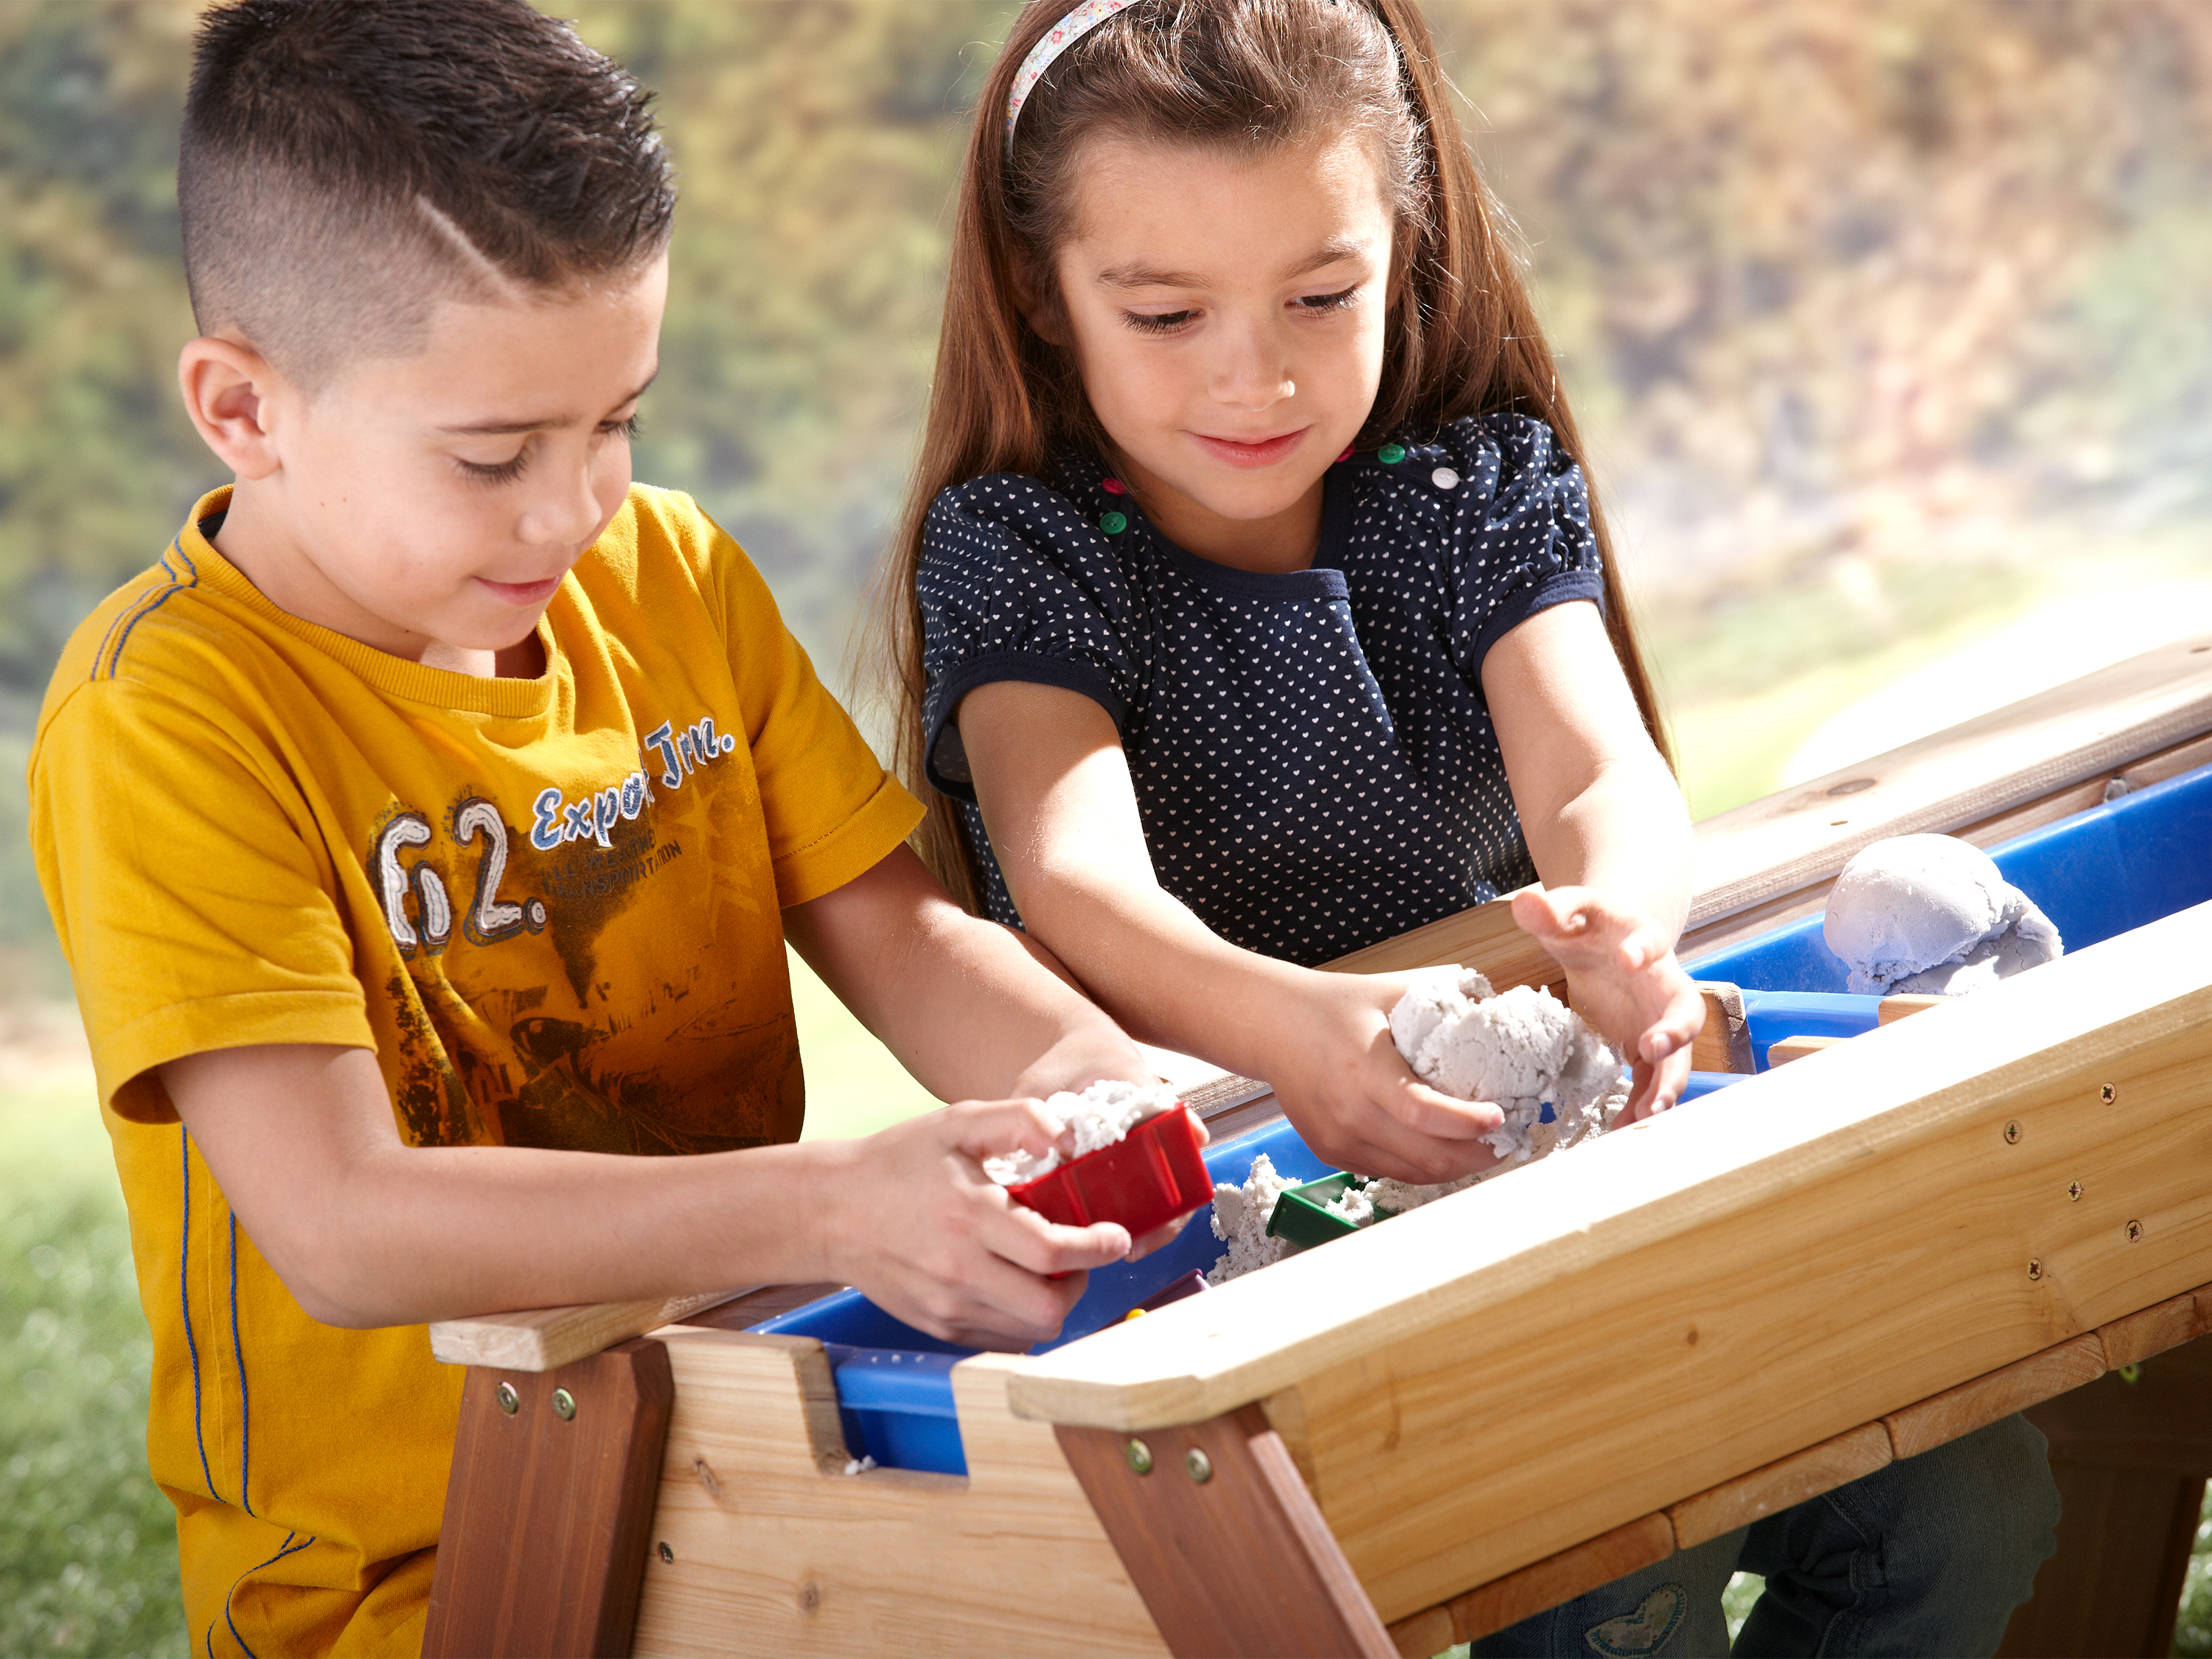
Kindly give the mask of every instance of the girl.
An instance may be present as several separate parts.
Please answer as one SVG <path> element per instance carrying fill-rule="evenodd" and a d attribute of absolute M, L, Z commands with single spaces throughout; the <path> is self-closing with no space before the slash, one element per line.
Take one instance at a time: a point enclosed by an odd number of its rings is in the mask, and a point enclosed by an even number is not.
<path fill-rule="evenodd" d="M 903 767 L 933 803 L 925 852 L 974 906 L 1035 933 L 1133 1035 L 1271 1081 L 1304 1139 L 1334 1164 L 1425 1182 L 1485 1168 L 1496 1109 L 1426 1090 L 1405 1068 L 1387 1029 L 1404 976 L 1323 974 L 1317 964 L 1516 888 L 1515 915 L 1565 966 L 1573 1003 L 1634 1061 L 1633 1115 L 1664 1109 L 1683 1085 L 1700 1005 L 1671 953 L 1688 903 L 1690 830 L 1558 378 L 1410 0 L 1042 0 L 1022 12 L 984 95 L 962 184 L 939 360 L 915 492 L 892 568 Z M 1777 1578 L 1747 1635 L 1764 1647 L 1990 1650 L 2048 1546 L 2053 1496 L 2034 1431 L 2014 1419 L 1589 1595 L 1486 1644 L 1494 1651 L 1652 1652 L 1726 1645 L 1718 1594 L 1738 1559 Z"/>

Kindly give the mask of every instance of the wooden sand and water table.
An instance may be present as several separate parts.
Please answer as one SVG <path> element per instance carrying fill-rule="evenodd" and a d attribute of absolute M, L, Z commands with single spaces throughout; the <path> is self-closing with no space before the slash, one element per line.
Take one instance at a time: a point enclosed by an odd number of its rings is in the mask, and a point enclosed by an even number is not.
<path fill-rule="evenodd" d="M 2212 1453 L 2212 1364 L 2185 1346 L 2212 1328 L 2212 636 L 2185 641 L 1698 825 L 1698 887 L 1682 957 L 1745 970 L 1709 991 L 1701 1097 L 1668 1115 L 1129 1321 L 1120 1311 L 1216 1249 L 1201 1216 L 1164 1258 L 1098 1275 L 1073 1328 L 1096 1331 L 1039 1355 L 958 1357 L 829 1285 L 501 1316 L 433 1327 L 434 1349 L 469 1369 L 425 1650 L 428 1654 L 823 1652 L 1429 1655 L 2023 1407 L 2051 1432 L 2068 1519 L 2006 1652 L 2162 1652 Z M 1762 1042 L 1792 987 L 1759 983 L 1853 852 L 1877 838 L 1948 830 L 2082 889 L 2120 878 L 2112 933 L 2033 972 L 1942 1006 L 1903 1000 L 1835 1030 Z M 1504 988 L 1559 976 L 1501 902 L 1346 958 L 1358 969 L 1462 962 Z M 1301 1152 L 1262 1085 L 1227 1078 L 1185 1092 L 1210 1122 L 1217 1178 L 1241 1179 L 1254 1144 Z M 909 1467 L 854 1469 L 863 1450 L 913 1433 Z M 2069 902 L 2028 887 L 2065 930 Z M 945 1402 L 904 1417 L 901 1397 Z"/>

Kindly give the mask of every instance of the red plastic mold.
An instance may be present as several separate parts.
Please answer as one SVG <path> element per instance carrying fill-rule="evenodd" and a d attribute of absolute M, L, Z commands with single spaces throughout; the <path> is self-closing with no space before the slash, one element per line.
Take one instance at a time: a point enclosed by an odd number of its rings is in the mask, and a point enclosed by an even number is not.
<path fill-rule="evenodd" d="M 1212 1181 L 1203 1162 L 1198 1123 L 1186 1105 L 1181 1103 L 1134 1126 L 1121 1141 L 1080 1157 L 1048 1174 L 1008 1188 L 1011 1198 L 1056 1223 L 1080 1226 L 1100 1221 L 1119 1222 L 1135 1238 L 1212 1200 Z"/>

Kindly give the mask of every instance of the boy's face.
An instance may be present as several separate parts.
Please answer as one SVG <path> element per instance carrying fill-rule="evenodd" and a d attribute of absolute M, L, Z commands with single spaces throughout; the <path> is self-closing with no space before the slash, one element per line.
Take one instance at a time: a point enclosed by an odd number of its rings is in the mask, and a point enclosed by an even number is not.
<path fill-rule="evenodd" d="M 351 362 L 312 397 L 278 381 L 261 404 L 275 470 L 241 486 L 234 504 L 239 547 L 228 521 L 218 540 L 268 597 L 292 613 L 389 653 L 444 666 L 490 672 L 483 657 L 528 639 L 563 574 L 597 540 L 623 501 L 631 480 L 629 434 L 638 398 L 654 374 L 668 272 L 665 258 L 571 293 L 484 304 L 441 303 L 418 356 Z"/>

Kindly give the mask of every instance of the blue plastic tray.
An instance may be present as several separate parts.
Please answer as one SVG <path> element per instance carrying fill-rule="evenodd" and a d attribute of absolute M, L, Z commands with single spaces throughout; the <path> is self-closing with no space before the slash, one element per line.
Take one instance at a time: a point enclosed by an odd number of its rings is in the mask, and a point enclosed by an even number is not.
<path fill-rule="evenodd" d="M 2206 767 L 2100 805 L 1990 849 L 2000 869 L 2048 914 L 2074 950 L 2212 898 L 2212 767 Z M 883 1466 L 965 1474 L 950 1378 L 951 1365 L 975 1351 L 935 1340 L 899 1322 L 855 1291 L 847 1290 L 760 1324 L 756 1330 L 820 1338 L 832 1365 L 849 1449 Z M 1686 964 L 1694 979 L 1727 981 L 1741 987 L 1758 1066 L 1772 1042 L 1792 1035 L 1851 1036 L 1875 1027 L 1877 999 L 1846 994 L 1844 965 L 1825 947 L 1818 915 Z M 1065 1345 L 1115 1322 L 1178 1278 L 1214 1264 L 1224 1249 L 1200 1214 L 1170 1247 L 1140 1262 L 1097 1270 L 1057 1340 L 1034 1352 Z M 1287 1122 L 1276 1122 L 1207 1149 L 1205 1162 L 1216 1182 L 1243 1182 L 1255 1155 L 1265 1152 L 1285 1177 L 1306 1182 L 1335 1172 L 1310 1152 Z M 1735 1074 L 1692 1073 L 1685 1101 L 1742 1079 Z"/>
<path fill-rule="evenodd" d="M 939 1340 L 901 1322 L 855 1291 L 848 1289 L 752 1328 L 764 1333 L 812 1336 L 823 1340 L 835 1377 L 849 1449 L 884 1466 L 964 1474 L 966 1470 L 950 1383 L 951 1366 L 976 1351 Z M 1203 1213 L 1194 1218 L 1171 1245 L 1136 1263 L 1121 1263 L 1095 1271 L 1057 1340 L 1031 1351 L 1044 1352 L 1115 1322 L 1179 1278 L 1212 1267 L 1224 1250 Z M 1206 1149 L 1206 1164 L 1216 1182 L 1243 1183 L 1256 1155 L 1266 1153 L 1285 1178 L 1310 1182 L 1335 1171 L 1310 1152 L 1287 1121 L 1279 1121 Z"/>
<path fill-rule="evenodd" d="M 2068 950 L 2080 949 L 2212 898 L 2212 765 L 2141 789 L 1989 848 L 2007 879 L 2029 895 L 2058 927 Z M 1848 969 L 1824 945 L 1821 915 L 1816 915 L 1685 964 L 1692 977 L 1771 992 L 1844 994 Z M 1765 1048 L 1753 1039 L 1763 1064 Z"/>

